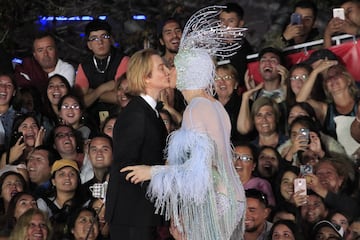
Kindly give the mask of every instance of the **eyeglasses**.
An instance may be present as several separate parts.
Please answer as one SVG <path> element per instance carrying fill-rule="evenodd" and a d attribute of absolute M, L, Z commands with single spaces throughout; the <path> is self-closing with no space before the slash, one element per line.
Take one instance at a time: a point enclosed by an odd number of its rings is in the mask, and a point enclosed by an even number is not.
<path fill-rule="evenodd" d="M 250 155 L 244 154 L 240 154 L 234 153 L 234 160 L 237 161 L 235 160 L 240 160 L 244 162 L 248 162 L 253 160 L 253 159 Z"/>
<path fill-rule="evenodd" d="M 73 132 L 69 132 L 65 133 L 59 132 L 61 133 L 57 133 L 55 134 L 55 138 L 63 138 L 67 137 L 70 138 L 75 136 Z"/>
<path fill-rule="evenodd" d="M 308 76 L 304 74 L 302 75 L 298 75 L 290 77 L 291 82 L 292 81 L 296 81 L 300 80 L 304 82 L 305 81 L 307 80 Z"/>
<path fill-rule="evenodd" d="M 216 76 L 214 80 L 217 81 L 223 80 L 226 81 L 230 81 L 234 78 L 233 77 L 232 75 L 227 75 L 223 76 Z"/>
<path fill-rule="evenodd" d="M 103 34 L 98 37 L 99 36 L 92 36 L 88 38 L 88 42 L 89 41 L 91 42 L 98 41 L 106 39 L 110 39 L 111 36 L 108 34 Z"/>
<path fill-rule="evenodd" d="M 68 110 L 71 109 L 79 110 L 80 108 L 80 106 L 76 104 L 72 105 L 62 105 L 61 108 L 64 109 Z"/>

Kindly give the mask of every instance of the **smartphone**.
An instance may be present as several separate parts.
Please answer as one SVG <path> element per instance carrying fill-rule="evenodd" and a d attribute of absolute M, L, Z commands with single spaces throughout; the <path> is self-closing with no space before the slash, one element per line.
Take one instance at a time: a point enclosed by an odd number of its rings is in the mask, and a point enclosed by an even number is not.
<path fill-rule="evenodd" d="M 304 178 L 295 178 L 294 181 L 294 193 L 295 193 L 301 190 L 305 190 L 299 194 L 304 195 L 308 194 L 307 193 L 306 179 Z"/>
<path fill-rule="evenodd" d="M 301 14 L 296 13 L 292 13 L 290 21 L 292 25 L 298 25 L 302 23 L 302 18 Z"/>
<path fill-rule="evenodd" d="M 345 20 L 345 17 L 344 8 L 334 8 L 333 11 L 333 18 L 337 18 L 335 17 L 339 18 L 343 20 Z"/>
<path fill-rule="evenodd" d="M 307 174 L 309 174 L 313 173 L 313 169 L 312 165 L 300 165 L 300 174 L 303 176 Z"/>
<path fill-rule="evenodd" d="M 299 134 L 304 140 L 305 141 L 308 143 L 309 143 L 309 138 L 310 140 L 309 135 L 309 129 L 305 128 L 301 128 L 299 131 Z"/>
<path fill-rule="evenodd" d="M 21 132 L 14 132 L 14 136 L 15 142 L 21 137 L 23 137 L 23 133 Z M 22 138 L 20 142 L 20 144 L 24 143 L 24 138 Z"/>

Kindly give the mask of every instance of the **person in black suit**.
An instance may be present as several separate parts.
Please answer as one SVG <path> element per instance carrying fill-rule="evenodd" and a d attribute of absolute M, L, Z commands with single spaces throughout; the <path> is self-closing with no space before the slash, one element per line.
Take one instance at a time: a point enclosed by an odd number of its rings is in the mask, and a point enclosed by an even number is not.
<path fill-rule="evenodd" d="M 135 96 L 119 115 L 113 130 L 113 151 L 114 160 L 110 170 L 110 177 L 106 200 L 106 218 L 110 225 L 110 235 L 111 239 L 151 240 L 155 239 L 156 231 L 156 226 L 160 224 L 162 220 L 161 215 L 155 215 L 155 209 L 153 205 L 146 197 L 146 190 L 148 185 L 148 181 L 137 184 L 133 184 L 125 179 L 126 173 L 119 173 L 123 167 L 142 164 L 147 165 L 162 165 L 165 163 L 163 153 L 166 142 L 167 131 L 155 107 L 160 94 L 160 91 L 170 86 L 169 71 L 161 58 L 155 50 L 151 49 L 145 49 L 134 54 L 129 61 L 127 73 L 127 78 L 129 82 L 129 93 Z"/>

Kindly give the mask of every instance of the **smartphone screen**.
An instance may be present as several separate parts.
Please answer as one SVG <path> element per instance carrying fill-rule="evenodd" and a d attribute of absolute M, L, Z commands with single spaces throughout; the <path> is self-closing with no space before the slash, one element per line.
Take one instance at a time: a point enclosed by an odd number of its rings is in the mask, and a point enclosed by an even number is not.
<path fill-rule="evenodd" d="M 335 17 L 339 18 L 343 20 L 345 20 L 345 17 L 344 8 L 334 8 L 333 11 L 333 18 L 337 18 Z"/>

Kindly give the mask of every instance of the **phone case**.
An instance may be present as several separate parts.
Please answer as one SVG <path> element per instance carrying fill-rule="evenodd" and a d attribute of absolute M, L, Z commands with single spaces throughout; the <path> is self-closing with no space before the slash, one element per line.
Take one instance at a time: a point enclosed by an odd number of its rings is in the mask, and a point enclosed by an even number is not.
<path fill-rule="evenodd" d="M 333 11 L 333 17 L 335 18 L 337 17 L 343 20 L 345 20 L 345 16 L 344 9 L 342 8 L 334 8 Z"/>
<path fill-rule="evenodd" d="M 306 195 L 307 190 L 306 183 L 306 179 L 304 178 L 298 178 L 294 179 L 294 191 L 295 193 L 301 190 L 306 190 L 300 194 L 302 195 Z"/>
<path fill-rule="evenodd" d="M 301 15 L 297 13 L 293 13 L 291 16 L 291 24 L 296 25 L 300 24 L 302 23 L 302 19 Z"/>

